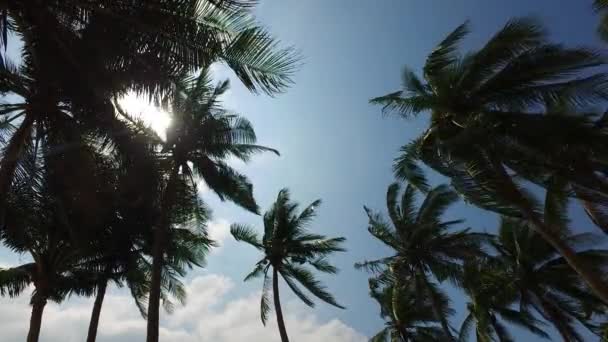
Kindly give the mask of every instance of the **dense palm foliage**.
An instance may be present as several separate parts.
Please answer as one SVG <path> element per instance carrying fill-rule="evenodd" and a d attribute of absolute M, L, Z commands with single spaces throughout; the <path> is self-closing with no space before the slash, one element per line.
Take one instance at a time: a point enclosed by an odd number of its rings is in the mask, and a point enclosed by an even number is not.
<path fill-rule="evenodd" d="M 298 204 L 291 201 L 289 192 L 286 188 L 279 192 L 275 203 L 264 215 L 264 232 L 261 239 L 254 229 L 246 225 L 233 224 L 230 231 L 236 240 L 245 242 L 264 253 L 264 257 L 256 263 L 254 270 L 247 276 L 245 280 L 263 276 L 263 287 L 261 303 L 261 320 L 265 324 L 270 310 L 269 295 L 271 281 L 276 314 L 282 342 L 288 342 L 288 337 L 283 317 L 279 294 L 279 276 L 283 279 L 296 296 L 307 305 L 313 307 L 315 303 L 300 289 L 299 284 L 316 297 L 327 303 L 337 307 L 343 308 L 316 278 L 312 272 L 304 266 L 311 266 L 314 270 L 325 273 L 335 274 L 338 270 L 328 262 L 327 257 L 336 252 L 342 252 L 346 250 L 341 246 L 345 238 L 328 238 L 322 235 L 309 232 L 307 228 L 316 215 L 321 200 L 316 200 L 298 214 Z M 268 274 L 272 270 L 272 279 Z"/>
<path fill-rule="evenodd" d="M 49 154 L 45 161 L 46 175 L 53 193 L 49 196 L 62 223 L 62 238 L 72 246 L 70 250 L 96 260 L 90 274 L 89 293 L 96 293 L 88 340 L 94 340 L 107 283 L 112 282 L 129 286 L 142 313 L 147 312 L 149 326 L 148 341 L 158 341 L 158 312 L 160 302 L 170 304 L 169 297 L 183 298 L 179 280 L 192 265 L 201 266 L 206 252 L 212 245 L 204 230 L 210 212 L 199 199 L 195 181 L 200 176 L 220 197 L 229 199 L 252 211 L 257 210 L 248 180 L 225 163 L 229 156 L 245 160 L 252 154 L 266 149 L 256 146 L 253 130 L 247 121 L 221 108 L 218 98 L 229 86 L 225 81 L 214 87 L 207 71 L 210 65 L 217 62 L 225 63 L 250 91 L 274 94 L 285 91 L 299 56 L 292 48 L 282 48 L 253 18 L 251 12 L 255 1 L 192 0 L 152 1 L 9 1 L 0 4 L 0 44 L 5 49 L 11 39 L 22 43 L 21 59 L 16 66 L 4 55 L 0 64 L 0 90 L 7 100 L 0 105 L 1 152 L 0 165 L 0 229 L 15 232 L 9 225 L 11 203 L 7 202 L 27 179 L 28 153 L 44 145 Z M 163 103 L 174 115 L 167 141 L 163 141 L 116 105 L 116 101 L 129 90 Z M 202 67 L 201 77 L 187 76 Z M 37 213 L 30 213 L 33 219 L 44 221 Z"/>
<path fill-rule="evenodd" d="M 240 206 L 255 213 L 259 210 L 252 195 L 252 186 L 245 176 L 239 173 L 226 163 L 226 159 L 232 157 L 246 161 L 255 153 L 266 151 L 276 151 L 255 144 L 256 138 L 253 128 L 247 120 L 222 108 L 219 97 L 229 88 L 228 80 L 213 86 L 208 69 L 203 69 L 199 76 L 191 77 L 185 76 L 176 82 L 175 88 L 170 97 L 163 101 L 173 115 L 166 141 L 157 140 L 161 147 L 160 156 L 168 175 L 162 191 L 160 216 L 156 224 L 152 254 L 153 259 L 151 285 L 148 312 L 148 341 L 158 340 L 159 309 L 162 272 L 167 244 L 171 241 L 170 230 L 176 215 L 191 215 L 195 219 L 205 219 L 206 209 L 198 196 L 196 179 L 202 179 L 208 187 L 222 199 L 228 199 Z M 181 211 L 175 206 L 181 203 Z"/>
<path fill-rule="evenodd" d="M 464 272 L 463 287 L 471 300 L 467 305 L 469 313 L 463 322 L 460 332 L 459 341 L 467 341 L 471 330 L 475 326 L 476 341 L 482 342 L 501 341 L 499 342 L 513 341 L 504 322 L 508 322 L 521 327 L 541 337 L 548 337 L 547 333 L 541 329 L 542 322 L 538 321 L 532 314 L 524 310 L 516 310 L 511 306 L 517 297 L 517 293 L 513 289 L 510 275 L 501 268 L 494 265 L 493 260 L 475 260 L 464 264 Z"/>
<path fill-rule="evenodd" d="M 421 162 L 451 179 L 453 185 L 470 203 L 505 215 L 524 218 L 533 224 L 533 228 L 556 249 L 603 300 L 608 303 L 608 286 L 574 251 L 561 237 L 553 233 L 554 228 L 543 221 L 536 200 L 520 181 L 524 180 L 547 188 L 555 178 L 570 185 L 567 193 L 605 208 L 608 191 L 603 175 L 606 168 L 607 138 L 601 118 L 573 113 L 553 113 L 547 103 L 559 102 L 576 108 L 600 103 L 608 97 L 608 76 L 602 72 L 589 74 L 590 68 L 602 66 L 605 59 L 599 52 L 582 48 L 569 48 L 549 42 L 542 28 L 535 20 L 524 18 L 510 21 L 479 50 L 465 55 L 458 55 L 458 45 L 469 31 L 468 23 L 463 24 L 447 36 L 429 56 L 423 69 L 424 81 L 408 68 L 403 73 L 404 90 L 371 100 L 383 105 L 386 112 L 394 112 L 405 117 L 425 112 L 430 114 L 430 127 L 422 135 L 403 147 L 394 165 L 395 175 L 424 191 L 428 191 L 428 184 L 420 166 Z"/>
<path fill-rule="evenodd" d="M 601 313 L 606 308 L 581 282 L 577 274 L 572 270 L 561 256 L 536 233 L 524 224 L 508 218 L 503 218 L 494 244 L 497 254 L 495 262 L 503 270 L 508 278 L 503 280 L 502 285 L 510 284 L 507 288 L 513 291 L 517 298 L 516 302 L 522 310 L 528 311 L 532 309 L 554 326 L 565 341 L 585 341 L 577 331 L 576 322 L 580 323 L 597 333 L 598 329 L 589 319 L 591 314 L 595 312 Z M 594 237 L 587 234 L 568 235 L 567 240 L 577 247 L 578 254 L 600 269 L 605 265 L 608 257 L 607 251 L 585 248 Z"/>
<path fill-rule="evenodd" d="M 375 280 L 370 280 L 370 296 L 377 301 L 380 306 L 381 316 L 386 320 L 385 327 L 370 339 L 370 342 L 380 342 L 397 341 L 401 342 L 428 341 L 438 341 L 446 338 L 435 317 L 434 308 L 438 303 L 430 303 L 430 296 L 421 295 L 426 292 L 418 292 L 413 283 L 407 283 L 404 285 L 397 285 L 394 278 L 390 277 L 388 280 L 380 283 Z M 445 300 L 442 304 L 446 308 L 449 304 Z"/>
<path fill-rule="evenodd" d="M 387 190 L 387 206 L 391 223 L 386 222 L 381 215 L 365 208 L 369 219 L 369 232 L 393 251 L 393 255 L 381 259 L 356 264 L 355 268 L 362 268 L 377 274 L 379 279 L 396 277 L 397 284 L 408 283 L 411 290 L 428 297 L 435 319 L 440 322 L 446 338 L 452 339 L 452 330 L 448 322 L 448 316 L 452 309 L 445 305 L 447 297 L 434 280 L 441 282 L 447 280 L 456 285 L 462 281 L 462 262 L 467 259 L 483 255 L 481 244 L 488 236 L 484 234 L 472 233 L 468 229 L 454 230 L 454 226 L 464 222 L 460 220 L 445 221 L 442 216 L 448 208 L 458 200 L 457 195 L 446 186 L 439 186 L 430 190 L 418 208 L 416 204 L 416 189 L 409 184 L 399 199 L 400 187 L 398 183 L 394 183 Z"/>
<path fill-rule="evenodd" d="M 112 135 L 118 134 L 112 122 L 114 111 L 111 100 L 131 89 L 156 97 L 171 91 L 174 78 L 217 61 L 225 62 L 250 90 L 272 94 L 283 90 L 290 82 L 290 78 L 297 56 L 291 49 L 280 49 L 266 31 L 255 23 L 249 12 L 253 1 L 181 1 L 75 1 L 40 2 L 6 1 L 2 3 L 2 45 L 6 46 L 8 37 L 18 37 L 24 44 L 23 56 L 28 68 L 28 80 L 18 80 L 11 74 L 3 75 L 2 91 L 26 96 L 27 109 L 11 104 L 3 106 L 2 115 L 23 114 L 24 119 L 6 147 L 0 168 L 0 194 L 6 194 L 15 170 L 15 162 L 28 142 L 27 137 L 33 126 L 32 122 L 67 112 L 73 118 Z M 4 62 L 5 70 L 10 64 Z"/>
<path fill-rule="evenodd" d="M 94 288 L 93 275 L 97 268 L 94 254 L 85 248 L 75 248 L 74 240 L 70 236 L 69 226 L 77 221 L 76 215 L 64 210 L 62 200 L 55 191 L 49 170 L 52 164 L 41 160 L 42 151 L 30 150 L 27 156 L 27 167 L 20 182 L 16 182 L 6 201 L 6 218 L 4 227 L 0 231 L 0 239 L 5 246 L 17 253 L 28 254 L 32 262 L 7 269 L 0 270 L 0 295 L 18 296 L 31 285 L 35 288 L 31 298 L 32 312 L 27 342 L 38 341 L 44 308 L 48 300 L 60 301 L 70 294 L 90 295 Z M 48 154 L 47 146 L 43 144 L 39 147 Z"/>
<path fill-rule="evenodd" d="M 171 312 L 175 301 L 183 303 L 187 293 L 181 280 L 192 267 L 202 267 L 213 242 L 206 233 L 211 211 L 199 196 L 198 185 L 202 181 L 214 194 L 255 214 L 259 213 L 251 182 L 230 163 L 234 159 L 246 162 L 257 153 L 278 151 L 259 145 L 250 121 L 222 106 L 221 98 L 229 88 L 229 81 L 214 82 L 210 67 L 221 62 L 252 92 L 275 95 L 287 89 L 299 58 L 293 48 L 283 48 L 253 17 L 256 0 L 1 0 L 0 5 L 0 207 L 0 243 L 29 261 L 23 264 L 0 269 L 0 296 L 16 297 L 30 288 L 32 309 L 27 342 L 38 342 L 46 302 L 60 302 L 72 296 L 95 296 L 86 341 L 95 342 L 108 286 L 126 287 L 147 324 L 147 342 L 159 341 L 160 306 Z M 583 341 L 582 329 L 606 338 L 608 287 L 605 278 L 608 256 L 599 237 L 570 230 L 568 202 L 576 198 L 593 223 L 608 233 L 608 116 L 594 113 L 608 98 L 606 57 L 601 51 L 553 44 L 540 24 L 530 17 L 511 20 L 477 51 L 461 55 L 458 47 L 470 30 L 467 22 L 449 34 L 428 57 L 421 74 L 405 69 L 402 90 L 371 100 L 386 112 L 408 118 L 425 113 L 430 117 L 428 130 L 403 147 L 393 167 L 397 180 L 409 182 L 403 190 L 397 182 L 389 186 L 386 197 L 388 217 L 365 207 L 371 235 L 388 247 L 388 256 L 355 265 L 370 272 L 370 296 L 378 303 L 385 325 L 370 341 L 467 341 L 473 334 L 478 342 L 513 341 L 509 328 L 514 325 L 546 338 L 551 328 L 565 341 Z M 333 253 L 345 251 L 343 237 L 331 238 L 309 231 L 321 201 L 313 202 L 301 211 L 284 188 L 263 218 L 264 231 L 261 236 L 249 225 L 232 224 L 231 234 L 264 254 L 244 280 L 262 277 L 261 320 L 264 325 L 269 316 L 271 290 L 281 341 L 289 341 L 279 295 L 280 278 L 307 306 L 315 306 L 311 296 L 343 309 L 313 272 L 335 275 L 338 270 L 328 260 Z M 465 220 L 445 220 L 444 215 L 459 199 L 501 215 L 496 236 L 461 228 Z M 171 122 L 165 138 L 119 106 L 120 99 L 131 91 L 171 114 Z M 457 335 L 450 318 L 455 311 L 447 287 L 462 289 L 468 298 L 467 314 Z M 601 15 L 600 36 L 608 41 L 608 0 L 594 0 L 594 9 Z M 448 178 L 452 184 L 431 187 L 424 165 Z M 10 61 L 5 48 L 14 43 L 22 46 L 18 60 Z"/>

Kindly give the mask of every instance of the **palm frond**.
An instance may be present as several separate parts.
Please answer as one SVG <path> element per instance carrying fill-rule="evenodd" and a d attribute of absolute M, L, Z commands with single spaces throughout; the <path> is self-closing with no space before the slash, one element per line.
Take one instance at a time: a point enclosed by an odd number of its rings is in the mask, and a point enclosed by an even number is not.
<path fill-rule="evenodd" d="M 440 185 L 430 190 L 426 196 L 419 209 L 416 221 L 421 224 L 431 223 L 435 224 L 440 222 L 441 217 L 447 208 L 459 200 L 459 196 L 446 185 Z"/>
<path fill-rule="evenodd" d="M 457 61 L 458 57 L 456 53 L 458 48 L 458 45 L 461 41 L 469 32 L 469 23 L 468 21 L 459 26 L 446 37 L 435 49 L 428 57 L 424 67 L 424 74 L 426 79 L 432 79 L 438 76 L 444 69 Z"/>
<path fill-rule="evenodd" d="M 420 148 L 422 143 L 422 139 L 417 139 L 404 146 L 400 150 L 400 155 L 395 160 L 393 166 L 393 170 L 396 178 L 406 181 L 411 185 L 422 192 L 427 192 L 429 188 L 429 184 L 423 169 L 418 164 L 420 157 Z"/>
<path fill-rule="evenodd" d="M 18 297 L 33 281 L 34 264 L 26 264 L 21 266 L 10 268 L 0 269 L 0 295 L 3 296 Z"/>
<path fill-rule="evenodd" d="M 255 92 L 260 91 L 271 95 L 284 91 L 292 82 L 291 78 L 301 58 L 296 50 L 290 47 L 281 49 L 277 48 L 279 43 L 275 40 L 263 29 L 259 27 L 250 27 L 240 32 L 232 38 L 224 52 L 222 58 L 235 73 L 247 88 Z"/>
<path fill-rule="evenodd" d="M 228 199 L 238 205 L 256 214 L 259 209 L 253 197 L 253 187 L 247 178 L 223 162 L 213 161 L 206 157 L 202 157 L 193 161 L 193 165 L 195 169 L 209 187 L 212 190 L 223 200 Z"/>
<path fill-rule="evenodd" d="M 263 285 L 260 306 L 260 313 L 262 322 L 265 326 L 268 318 L 268 314 L 270 313 L 271 309 L 269 296 L 271 285 L 272 279 L 268 275 L 265 271 L 264 276 Z"/>
<path fill-rule="evenodd" d="M 232 224 L 230 230 L 230 231 L 234 238 L 238 241 L 243 241 L 249 244 L 258 249 L 263 249 L 262 243 L 258 235 L 253 228 L 247 225 L 239 224 Z"/>
<path fill-rule="evenodd" d="M 464 320 L 460 328 L 459 332 L 458 341 L 461 342 L 467 342 L 475 323 L 475 319 L 473 315 L 469 313 Z"/>
<path fill-rule="evenodd" d="M 292 277 L 305 287 L 308 291 L 320 299 L 327 303 L 342 309 L 344 309 L 344 307 L 338 304 L 334 298 L 330 293 L 326 291 L 324 286 L 317 280 L 311 272 L 304 268 L 291 264 L 285 264 L 284 267 L 284 272 L 288 274 L 290 278 Z"/>

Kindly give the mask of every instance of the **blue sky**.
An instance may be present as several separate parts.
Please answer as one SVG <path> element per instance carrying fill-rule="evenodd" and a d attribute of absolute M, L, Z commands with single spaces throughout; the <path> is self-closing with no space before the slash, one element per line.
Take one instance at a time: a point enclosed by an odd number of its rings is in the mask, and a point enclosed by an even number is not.
<path fill-rule="evenodd" d="M 383 254 L 384 249 L 367 234 L 363 204 L 384 211 L 385 189 L 392 181 L 391 165 L 399 147 L 418 134 L 425 125 L 424 119 L 407 122 L 396 118 L 382 118 L 379 109 L 368 104 L 370 98 L 398 89 L 403 65 L 419 71 L 427 55 L 444 36 L 467 19 L 471 20 L 473 32 L 465 42 L 466 48 L 476 49 L 510 18 L 517 16 L 534 15 L 541 18 L 555 40 L 570 45 L 600 45 L 595 36 L 596 17 L 591 10 L 591 1 L 516 0 L 512 1 L 484 0 L 447 1 L 443 0 L 329 1 L 264 1 L 258 11 L 259 19 L 284 41 L 298 47 L 305 57 L 305 64 L 295 78 L 295 84 L 286 94 L 273 99 L 250 96 L 235 84 L 230 100 L 234 102 L 234 107 L 253 121 L 261 143 L 278 148 L 283 153 L 281 158 L 263 157 L 260 162 L 254 161 L 248 173 L 254 182 L 256 195 L 260 203 L 267 206 L 281 187 L 289 186 L 295 199 L 305 203 L 321 197 L 324 201 L 314 228 L 332 235 L 348 236 L 348 253 L 334 258 L 342 270 L 340 275 L 326 280 L 327 284 L 349 309 L 343 312 L 319 304 L 318 311 L 327 317 L 337 316 L 367 335 L 378 329 L 377 308 L 367 297 L 367 276 L 352 269 L 353 262 Z M 449 212 L 448 216 L 468 219 L 467 224 L 477 229 L 493 231 L 495 224 L 493 215 L 460 204 Z M 230 268 L 231 276 L 238 277 L 242 262 L 251 264 L 252 256 L 244 246 L 228 258 L 239 266 L 230 267 L 226 253 L 209 263 L 209 270 Z M 228 206 L 215 207 L 217 216 L 252 219 Z M 576 210 L 574 225 L 590 225 Z M 455 301 L 461 311 L 464 302 Z"/>
<path fill-rule="evenodd" d="M 424 118 L 408 122 L 394 118 L 382 118 L 379 108 L 368 105 L 369 99 L 398 89 L 403 65 L 419 70 L 426 56 L 447 33 L 467 19 L 471 20 L 473 31 L 465 43 L 466 48 L 477 48 L 509 19 L 516 16 L 535 15 L 543 20 L 555 40 L 570 45 L 600 45 L 595 36 L 596 17 L 591 10 L 591 0 L 509 0 L 392 0 L 374 1 L 352 0 L 263 1 L 257 11 L 259 20 L 287 44 L 296 46 L 305 57 L 303 66 L 294 78 L 295 83 L 287 93 L 273 98 L 251 95 L 235 81 L 225 100 L 226 106 L 239 112 L 252 121 L 261 144 L 276 148 L 282 153 L 281 157 L 266 155 L 255 158 L 249 165 L 238 166 L 253 180 L 256 198 L 263 209 L 267 208 L 281 188 L 289 187 L 294 199 L 305 205 L 318 198 L 323 199 L 318 218 L 310 228 L 330 236 L 346 236 L 348 252 L 337 256 L 333 260 L 342 271 L 338 276 L 322 278 L 327 286 L 348 309 L 343 311 L 320 303 L 314 310 L 320 322 L 337 318 L 368 337 L 381 327 L 377 305 L 368 298 L 367 275 L 352 268 L 354 262 L 385 255 L 386 250 L 366 232 L 367 221 L 362 205 L 384 211 L 386 187 L 393 181 L 391 166 L 399 148 L 422 130 L 426 123 Z M 241 280 L 257 260 L 256 251 L 245 245 L 239 245 L 228 238 L 221 249 L 210 255 L 207 269 L 193 271 L 189 278 L 218 273 L 232 280 L 236 284 L 224 297 L 225 302 L 245 296 L 261 289 L 261 281 L 242 285 Z M 250 223 L 261 229 L 261 219 L 227 203 L 222 203 L 211 193 L 202 190 L 201 195 L 212 206 L 217 224 L 224 227 L 231 222 Z M 467 225 L 479 230 L 493 231 L 496 224 L 494 216 L 460 203 L 447 213 L 450 218 L 467 218 Z M 450 290 L 458 313 L 452 322 L 459 327 L 466 300 L 461 293 Z M 585 229 L 590 225 L 577 208 L 573 208 L 574 226 Z M 528 334 L 518 332 L 518 340 L 534 341 Z M 1 251 L 0 260 L 15 260 L 5 251 Z M 231 76 L 221 69 L 217 76 Z M 282 295 L 291 296 L 285 288 Z"/>

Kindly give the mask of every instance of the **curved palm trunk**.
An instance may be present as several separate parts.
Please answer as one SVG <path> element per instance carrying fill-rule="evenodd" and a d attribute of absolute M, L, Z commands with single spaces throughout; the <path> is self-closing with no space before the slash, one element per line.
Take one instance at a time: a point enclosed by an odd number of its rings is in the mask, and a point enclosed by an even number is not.
<path fill-rule="evenodd" d="M 94 303 L 90 321 L 87 338 L 86 342 L 95 342 L 97 333 L 100 316 L 101 310 L 105 295 L 107 287 L 107 278 L 99 285 Z"/>
<path fill-rule="evenodd" d="M 538 216 L 533 207 L 517 187 L 500 162 L 492 160 L 496 174 L 501 180 L 505 187 L 504 192 L 507 197 L 513 200 L 513 204 L 517 206 L 525 219 L 532 223 L 532 228 L 559 253 L 561 254 L 570 266 L 584 281 L 589 287 L 604 303 L 608 303 L 608 287 L 605 281 L 593 271 L 579 255 L 566 243 L 559 237 L 555 230 L 550 229 Z"/>
<path fill-rule="evenodd" d="M 454 338 L 451 332 L 449 325 L 446 318 L 443 314 L 439 308 L 438 302 L 430 285 L 429 281 L 424 273 L 422 273 L 422 270 L 420 270 L 422 279 L 427 291 L 430 295 L 433 313 L 440 322 L 441 326 L 448 341 L 454 341 Z"/>
<path fill-rule="evenodd" d="M 38 342 L 40 333 L 43 312 L 47 301 L 46 297 L 42 295 L 36 294 L 32 299 L 32 311 L 31 315 L 29 331 L 27 337 L 27 342 Z"/>
<path fill-rule="evenodd" d="M 546 241 L 561 254 L 570 266 L 584 281 L 589 287 L 604 303 L 608 303 L 608 287 L 605 281 L 588 266 L 585 260 L 582 259 L 570 246 L 554 233 L 541 221 L 534 215 L 528 212 L 527 217 L 536 229 L 535 229 L 543 238 Z"/>
<path fill-rule="evenodd" d="M 282 310 L 280 302 L 279 290 L 278 277 L 278 272 L 276 268 L 273 268 L 273 293 L 274 303 L 277 319 L 280 334 L 282 342 L 289 342 L 288 336 L 283 318 Z"/>
<path fill-rule="evenodd" d="M 161 290 L 161 284 L 162 270 L 164 262 L 164 256 L 169 228 L 169 213 L 173 205 L 175 194 L 175 189 L 179 168 L 177 165 L 172 171 L 164 193 L 160 221 L 155 230 L 152 254 L 153 261 L 152 265 L 150 289 L 148 306 L 147 321 L 147 342 L 158 342 L 159 338 L 159 317 Z"/>

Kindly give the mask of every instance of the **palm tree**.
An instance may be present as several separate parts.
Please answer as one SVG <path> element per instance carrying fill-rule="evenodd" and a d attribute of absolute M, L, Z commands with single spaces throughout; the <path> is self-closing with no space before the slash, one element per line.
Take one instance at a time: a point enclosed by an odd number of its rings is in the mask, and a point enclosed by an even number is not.
<path fill-rule="evenodd" d="M 6 219 L 4 227 L 0 231 L 0 241 L 11 250 L 21 254 L 26 253 L 30 255 L 32 262 L 15 267 L 0 270 L 0 295 L 18 296 L 31 284 L 35 289 L 31 297 L 32 312 L 27 342 L 38 341 L 44 308 L 48 300 L 59 302 L 71 294 L 84 295 L 91 295 L 94 289 L 94 279 L 92 275 L 97 269 L 94 257 L 71 242 L 70 235 L 66 226 L 73 222 L 70 217 L 66 217 L 65 211 L 56 209 L 62 205 L 59 197 L 52 189 L 50 178 L 46 165 L 41 166 L 34 154 L 29 153 L 28 170 L 28 177 L 23 177 L 21 181 L 15 184 L 6 201 Z M 45 171 L 39 171 L 40 166 Z"/>
<path fill-rule="evenodd" d="M 403 71 L 404 90 L 373 99 L 372 103 L 383 104 L 385 112 L 396 112 L 405 117 L 429 111 L 431 125 L 424 134 L 402 148 L 402 154 L 395 161 L 394 169 L 397 178 L 409 180 L 411 184 L 424 191 L 428 191 L 428 184 L 418 161 L 423 163 L 451 179 L 453 186 L 469 201 L 477 206 L 510 216 L 525 218 L 539 234 L 559 252 L 603 301 L 608 303 L 608 286 L 574 251 L 568 244 L 553 233 L 554 229 L 543 222 L 534 198 L 518 181 L 527 180 L 546 187 L 551 177 L 557 176 L 578 190 L 608 194 L 608 183 L 600 176 L 606 168 L 608 135 L 601 128 L 601 121 L 593 121 L 588 115 L 553 115 L 546 107 L 548 98 L 576 108 L 600 102 L 608 97 L 607 75 L 603 73 L 584 74 L 589 68 L 604 65 L 604 57 L 595 51 L 581 48 L 572 49 L 549 43 L 540 25 L 531 18 L 512 19 L 478 51 L 461 57 L 457 52 L 459 43 L 468 32 L 468 23 L 463 24 L 447 36 L 429 56 L 423 70 L 424 81 L 410 70 Z"/>
<path fill-rule="evenodd" d="M 251 14 L 252 1 L 183 0 L 130 2 L 74 0 L 54 0 L 38 4 L 16 0 L 9 0 L 0 5 L 0 46 L 6 47 L 8 37 L 19 36 L 24 43 L 23 56 L 35 76 L 26 89 L 10 72 L 2 76 L 0 88 L 4 92 L 10 92 L 20 95 L 27 90 L 27 110 L 19 104 L 1 105 L 0 116 L 20 114 L 24 118 L 9 143 L 0 163 L 0 199 L 4 198 L 15 172 L 15 163 L 28 142 L 26 138 L 32 130 L 33 122 L 67 112 L 90 128 L 105 129 L 109 135 L 121 134 L 114 131 L 114 108 L 110 101 L 131 89 L 158 99 L 171 90 L 174 79 L 183 73 L 193 71 L 217 61 L 227 64 L 249 90 L 273 94 L 283 91 L 291 82 L 290 78 L 299 56 L 292 48 L 279 48 L 275 39 L 256 23 Z M 3 59 L 2 67 L 6 70 L 8 65 Z"/>
<path fill-rule="evenodd" d="M 507 270 L 501 267 L 501 265 L 490 259 L 478 259 L 465 262 L 464 271 L 463 287 L 471 300 L 467 305 L 469 313 L 463 322 L 460 330 L 459 341 L 467 341 L 474 325 L 477 342 L 489 342 L 497 340 L 502 342 L 513 341 L 506 327 L 499 318 L 512 324 L 517 325 L 543 338 L 549 338 L 546 332 L 539 328 L 540 323 L 527 309 L 516 310 L 511 307 L 516 300 L 518 294 L 514 286 L 514 282 Z"/>
<path fill-rule="evenodd" d="M 221 107 L 220 97 L 229 87 L 228 81 L 221 82 L 214 87 L 208 69 L 204 69 L 197 77 L 184 77 L 177 84 L 172 96 L 163 102 L 173 115 L 171 125 L 168 130 L 166 141 L 157 139 L 162 148 L 160 155 L 161 161 L 166 167 L 168 175 L 163 188 L 159 218 L 156 224 L 152 250 L 153 265 L 148 310 L 148 342 L 158 341 L 158 331 L 161 272 L 172 219 L 180 202 L 187 201 L 180 206 L 195 210 L 194 216 L 201 216 L 200 202 L 196 196 L 189 196 L 185 194 L 196 194 L 196 179 L 202 179 L 222 200 L 227 199 L 252 212 L 257 213 L 258 209 L 252 193 L 252 186 L 245 176 L 239 173 L 227 164 L 225 160 L 230 156 L 247 162 L 254 153 L 269 151 L 279 154 L 274 150 L 255 144 L 256 138 L 253 128 L 247 120 Z M 184 215 L 189 211 L 183 210 Z"/>
<path fill-rule="evenodd" d="M 447 297 L 431 277 L 441 282 L 447 279 L 456 284 L 460 284 L 462 275 L 462 261 L 468 258 L 483 255 L 481 244 L 488 236 L 484 234 L 472 233 L 468 229 L 455 231 L 450 231 L 452 227 L 463 222 L 462 220 L 444 221 L 442 217 L 446 210 L 459 199 L 445 184 L 431 189 L 417 209 L 416 204 L 416 189 L 408 184 L 399 201 L 400 187 L 397 182 L 388 187 L 387 196 L 387 206 L 391 223 L 386 222 L 381 215 L 365 207 L 369 220 L 369 232 L 377 239 L 394 251 L 393 255 L 377 260 L 354 264 L 356 268 L 364 269 L 377 274 L 390 270 L 395 276 L 412 284 L 418 293 L 427 293 L 436 319 L 440 322 L 445 336 L 452 340 L 451 329 L 448 322 L 448 315 L 452 310 L 448 307 L 441 307 L 442 298 Z"/>
<path fill-rule="evenodd" d="M 315 277 L 312 272 L 302 265 L 310 265 L 316 270 L 324 273 L 335 274 L 338 270 L 327 261 L 327 257 L 333 253 L 346 251 L 341 245 L 346 239 L 342 237 L 330 238 L 322 235 L 311 233 L 306 229 L 315 216 L 321 201 L 316 200 L 298 214 L 298 204 L 290 201 L 290 195 L 288 189 L 282 189 L 271 209 L 264 214 L 264 233 L 261 239 L 251 226 L 236 224 L 231 225 L 231 232 L 236 240 L 245 242 L 264 253 L 264 257 L 256 263 L 254 270 L 245 278 L 245 281 L 264 275 L 261 305 L 261 320 L 265 325 L 270 308 L 269 300 L 270 282 L 269 272 L 272 267 L 272 290 L 274 298 L 274 303 L 280 335 L 283 342 L 288 342 L 288 337 L 283 317 L 279 293 L 279 274 L 297 297 L 310 307 L 314 307 L 314 302 L 298 287 L 297 282 L 316 297 L 327 303 L 340 308 L 344 309 Z"/>
<path fill-rule="evenodd" d="M 577 321 L 590 328 L 596 334 L 598 329 L 587 320 L 588 308 L 602 306 L 600 301 L 581 284 L 580 278 L 567 264 L 559 254 L 526 225 L 511 219 L 503 217 L 495 245 L 498 252 L 499 262 L 503 264 L 515 280 L 514 289 L 519 292 L 519 305 L 527 311 L 531 308 L 536 311 L 557 329 L 564 341 L 584 341 L 574 325 Z M 581 249 L 576 252 L 583 258 L 595 263 L 599 269 L 605 263 L 606 252 L 589 249 Z M 588 238 L 587 234 L 577 234 L 568 236 L 568 241 L 586 243 Z"/>
<path fill-rule="evenodd" d="M 381 309 L 381 316 L 387 321 L 384 328 L 371 338 L 369 342 L 376 342 L 399 341 L 403 342 L 434 341 L 438 341 L 447 338 L 441 327 L 437 325 L 437 321 L 433 306 L 428 296 L 423 295 L 417 291 L 412 283 L 402 285 L 397 289 L 394 281 L 390 281 L 387 285 L 386 281 L 380 282 L 374 279 L 370 279 L 370 296 L 377 301 Z M 447 308 L 449 305 L 447 298 L 444 298 L 443 305 Z"/>
<path fill-rule="evenodd" d="M 519 305 L 527 311 L 533 309 L 554 326 L 565 341 L 584 341 L 576 330 L 574 324 L 578 322 L 587 327 L 595 333 L 599 333 L 599 328 L 589 319 L 592 313 L 605 311 L 605 305 L 584 285 L 576 272 L 570 268 L 563 258 L 524 221 L 502 217 L 497 236 L 492 243 L 496 251 L 497 261 L 507 270 L 514 282 L 514 288 L 519 294 Z M 608 252 L 604 250 L 592 249 L 591 242 L 600 243 L 602 239 L 597 239 L 594 235 L 587 233 L 574 234 L 570 232 L 568 214 L 568 195 L 565 189 L 565 184 L 555 181 L 546 193 L 543 217 L 551 226 L 559 229 L 557 233 L 574 247 L 579 257 L 594 267 L 596 272 L 602 272 L 608 260 Z"/>
<path fill-rule="evenodd" d="M 112 228 L 117 229 L 108 238 L 104 247 L 97 251 L 101 254 L 98 261 L 100 272 L 95 274 L 96 293 L 87 336 L 87 342 L 95 342 L 101 311 L 108 283 L 112 282 L 121 287 L 125 285 L 129 289 L 142 316 L 146 317 L 146 303 L 150 290 L 150 283 L 152 266 L 146 254 L 150 253 L 151 248 L 143 244 L 153 239 L 149 236 L 142 241 L 132 241 L 129 232 L 133 226 L 126 216 L 120 216 L 120 222 Z M 194 266 L 202 267 L 205 261 L 205 257 L 212 243 L 208 238 L 204 230 L 190 229 L 200 227 L 189 224 L 191 222 L 183 222 L 172 228 L 166 255 L 166 261 L 163 265 L 160 296 L 163 306 L 167 312 L 171 312 L 174 305 L 171 298 L 176 299 L 184 305 L 186 298 L 185 288 L 179 278 L 185 276 L 187 271 Z M 146 230 L 148 235 L 153 232 Z"/>

